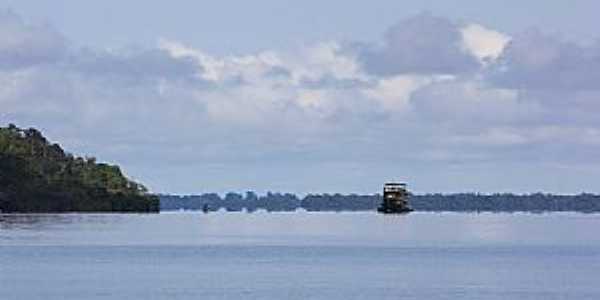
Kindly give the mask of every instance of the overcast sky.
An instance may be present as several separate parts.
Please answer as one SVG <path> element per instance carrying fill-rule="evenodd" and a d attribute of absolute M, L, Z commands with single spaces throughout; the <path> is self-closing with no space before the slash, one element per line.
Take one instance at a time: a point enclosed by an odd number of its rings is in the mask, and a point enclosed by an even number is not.
<path fill-rule="evenodd" d="M 598 1 L 357 1 L 243 1 L 160 1 L 52 1 L 0 1 L 0 123 L 36 127 L 70 151 L 121 165 L 128 175 L 147 184 L 153 192 L 188 193 L 256 190 L 263 191 L 377 193 L 386 180 L 404 180 L 417 192 L 600 192 L 600 61 Z"/>

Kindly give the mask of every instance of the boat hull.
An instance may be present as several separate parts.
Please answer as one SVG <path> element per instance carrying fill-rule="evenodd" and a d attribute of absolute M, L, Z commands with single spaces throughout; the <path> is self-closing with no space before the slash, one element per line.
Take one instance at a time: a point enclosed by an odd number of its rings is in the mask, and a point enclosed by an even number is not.
<path fill-rule="evenodd" d="M 387 214 L 405 214 L 414 211 L 414 209 L 406 207 L 402 208 L 392 208 L 380 207 L 376 210 L 380 213 Z"/>

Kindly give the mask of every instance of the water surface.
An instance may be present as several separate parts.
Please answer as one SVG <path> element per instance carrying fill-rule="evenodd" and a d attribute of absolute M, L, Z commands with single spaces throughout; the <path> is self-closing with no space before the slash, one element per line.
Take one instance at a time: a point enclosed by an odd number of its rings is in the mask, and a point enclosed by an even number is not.
<path fill-rule="evenodd" d="M 600 216 L 570 213 L 550 214 L 493 214 L 417 213 L 401 216 L 385 216 L 370 212 L 354 213 L 294 213 L 168 213 L 156 215 L 0 215 L 0 295 L 4 299 L 328 299 L 600 299 L 600 288 L 596 280 L 600 272 L 600 237 L 594 229 L 600 227 Z"/>

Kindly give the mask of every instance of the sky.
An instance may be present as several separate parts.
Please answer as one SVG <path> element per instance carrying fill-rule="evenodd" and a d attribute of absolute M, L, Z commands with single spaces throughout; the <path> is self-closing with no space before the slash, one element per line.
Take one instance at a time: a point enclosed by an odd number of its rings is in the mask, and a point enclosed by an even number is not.
<path fill-rule="evenodd" d="M 600 177 L 600 39 L 597 1 L 359 1 L 213 1 L 66 1 L 0 1 L 0 123 L 37 128 L 75 154 L 93 156 L 102 161 L 119 164 L 127 175 L 146 184 L 153 192 L 182 194 L 207 192 L 246 191 L 377 193 L 385 181 L 405 181 L 417 193 L 438 192 L 546 192 L 561 193 L 600 192 L 596 178 Z"/>

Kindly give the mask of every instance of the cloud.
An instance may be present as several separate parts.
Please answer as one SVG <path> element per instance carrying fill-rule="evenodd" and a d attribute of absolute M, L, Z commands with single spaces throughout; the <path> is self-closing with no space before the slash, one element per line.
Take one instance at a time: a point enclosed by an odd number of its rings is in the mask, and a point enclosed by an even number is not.
<path fill-rule="evenodd" d="M 443 124 L 455 126 L 457 125 L 477 131 L 486 126 L 496 126 L 500 124 L 509 124 L 518 122 L 522 119 L 533 119 L 533 109 L 526 104 L 519 102 L 519 94 L 515 90 L 497 88 L 488 85 L 484 82 L 473 80 L 445 80 L 420 89 L 414 93 L 410 99 L 411 104 L 419 115 Z"/>
<path fill-rule="evenodd" d="M 73 71 L 97 78 L 110 78 L 129 81 L 134 80 L 138 81 L 167 79 L 170 80 L 179 80 L 202 81 L 200 74 L 203 72 L 202 67 L 191 59 L 174 57 L 166 51 L 160 49 L 142 50 L 125 50 L 115 51 L 83 49 L 69 57 L 64 63 L 65 67 L 69 68 Z"/>
<path fill-rule="evenodd" d="M 502 33 L 485 27 L 479 24 L 470 24 L 460 29 L 463 40 L 463 45 L 466 50 L 471 52 L 473 55 L 479 59 L 480 63 L 486 65 L 496 60 L 503 52 L 510 39 L 508 35 Z"/>
<path fill-rule="evenodd" d="M 598 89 L 600 80 L 600 43 L 584 46 L 561 40 L 557 37 L 545 34 L 535 29 L 531 29 L 514 37 L 508 45 L 490 74 L 490 80 L 497 84 L 508 88 L 521 89 L 573 90 L 590 89 Z"/>
<path fill-rule="evenodd" d="M 479 66 L 478 59 L 469 52 L 464 50 L 463 41 L 460 25 L 447 19 L 433 16 L 429 14 L 421 14 L 401 21 L 388 29 L 385 35 L 383 45 L 379 46 L 369 46 L 362 49 L 360 58 L 368 71 L 378 75 L 389 76 L 405 73 L 432 74 L 456 74 L 476 70 Z"/>
<path fill-rule="evenodd" d="M 216 82 L 234 82 L 238 81 L 249 82 L 253 82 L 266 74 L 272 75 L 275 72 L 281 74 L 286 71 L 281 59 L 277 53 L 268 51 L 254 55 L 224 57 L 220 58 L 207 54 L 200 50 L 191 48 L 179 42 L 162 39 L 159 42 L 159 49 L 169 53 L 173 58 L 194 60 L 203 70 L 201 77 L 206 80 Z"/>
<path fill-rule="evenodd" d="M 49 26 L 35 26 L 27 24 L 17 15 L 10 11 L 0 11 L 0 69 L 10 69 L 27 67 L 42 64 L 55 62 L 63 57 L 66 51 L 66 42 L 64 37 Z"/>
<path fill-rule="evenodd" d="M 379 102 L 384 109 L 388 111 L 409 113 L 410 109 L 410 100 L 414 92 L 425 86 L 426 86 L 437 80 L 443 80 L 443 78 L 435 78 L 430 76 L 400 75 L 399 76 L 382 79 L 378 81 L 376 86 L 363 90 L 366 96 Z"/>
<path fill-rule="evenodd" d="M 542 164 L 584 164 L 594 159 L 588 150 L 599 147 L 600 124 L 595 113 L 599 108 L 597 45 L 581 46 L 535 31 L 510 36 L 478 24 L 457 22 L 424 14 L 401 21 L 387 31 L 382 44 L 327 41 L 285 50 L 270 50 L 242 55 L 215 55 L 177 41 L 162 38 L 154 48 L 89 49 L 73 47 L 48 26 L 28 25 L 13 13 L 0 16 L 0 36 L 17 37 L 0 40 L 0 121 L 40 128 L 75 152 L 94 154 L 104 159 L 121 163 L 137 177 L 159 191 L 174 191 L 174 186 L 193 192 L 199 181 L 216 190 L 232 180 L 248 187 L 259 184 L 292 188 L 301 180 L 306 188 L 327 186 L 327 178 L 345 172 L 364 175 L 352 182 L 358 185 L 378 184 L 386 176 L 421 174 L 424 181 L 454 167 L 477 169 L 486 164 L 527 165 L 533 161 Z"/>

